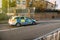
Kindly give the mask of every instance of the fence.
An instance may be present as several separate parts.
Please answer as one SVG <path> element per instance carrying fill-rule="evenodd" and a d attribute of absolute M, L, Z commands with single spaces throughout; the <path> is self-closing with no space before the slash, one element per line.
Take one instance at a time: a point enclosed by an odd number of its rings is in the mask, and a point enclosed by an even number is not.
<path fill-rule="evenodd" d="M 39 37 L 33 40 L 60 40 L 60 28 L 58 29 L 53 31 L 41 37 Z"/>

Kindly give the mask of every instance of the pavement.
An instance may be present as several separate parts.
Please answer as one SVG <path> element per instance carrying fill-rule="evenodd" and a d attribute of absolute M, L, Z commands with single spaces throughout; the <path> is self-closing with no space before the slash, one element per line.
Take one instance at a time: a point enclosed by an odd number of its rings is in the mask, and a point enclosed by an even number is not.
<path fill-rule="evenodd" d="M 42 20 L 37 22 L 41 22 L 40 23 L 36 25 L 32 25 L 19 27 L 9 27 L 8 24 L 0 24 L 0 40 L 32 40 L 36 38 L 44 35 L 48 33 L 53 31 L 54 30 L 58 28 L 60 28 L 60 20 L 47 20 L 49 21 L 45 20 L 44 21 Z"/>

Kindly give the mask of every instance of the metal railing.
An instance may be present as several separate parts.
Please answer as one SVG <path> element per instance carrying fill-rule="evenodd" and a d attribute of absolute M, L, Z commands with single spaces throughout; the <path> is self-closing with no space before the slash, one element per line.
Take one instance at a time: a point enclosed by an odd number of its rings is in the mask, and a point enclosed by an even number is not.
<path fill-rule="evenodd" d="M 60 28 L 58 29 L 53 31 L 41 37 L 39 37 L 33 40 L 60 40 Z"/>

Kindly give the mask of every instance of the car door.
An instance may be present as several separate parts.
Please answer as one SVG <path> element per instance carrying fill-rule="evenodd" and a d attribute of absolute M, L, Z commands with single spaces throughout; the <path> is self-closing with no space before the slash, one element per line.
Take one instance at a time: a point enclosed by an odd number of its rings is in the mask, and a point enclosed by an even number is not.
<path fill-rule="evenodd" d="M 25 23 L 25 18 L 23 17 L 19 18 L 21 19 L 21 23 Z"/>
<path fill-rule="evenodd" d="M 16 17 L 15 19 L 17 20 L 17 23 L 20 23 L 20 17 Z"/>

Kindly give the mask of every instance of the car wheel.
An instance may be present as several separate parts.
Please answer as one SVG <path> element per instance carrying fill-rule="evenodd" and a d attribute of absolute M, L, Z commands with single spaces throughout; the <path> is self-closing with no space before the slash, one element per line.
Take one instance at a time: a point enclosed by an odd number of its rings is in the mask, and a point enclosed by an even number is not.
<path fill-rule="evenodd" d="M 17 27 L 21 27 L 21 24 L 19 23 L 16 24 Z"/>
<path fill-rule="evenodd" d="M 37 23 L 35 22 L 31 23 L 34 25 Z"/>

